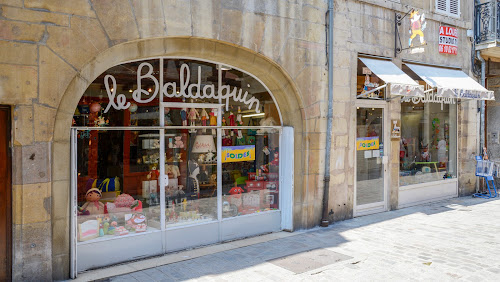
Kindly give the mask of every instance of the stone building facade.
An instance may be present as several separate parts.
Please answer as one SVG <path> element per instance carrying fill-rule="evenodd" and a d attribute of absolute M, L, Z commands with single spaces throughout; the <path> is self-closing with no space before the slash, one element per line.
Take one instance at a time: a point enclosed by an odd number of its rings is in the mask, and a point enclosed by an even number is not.
<path fill-rule="evenodd" d="M 434 2 L 422 1 L 341 0 L 334 3 L 333 123 L 331 159 L 325 160 L 328 100 L 328 80 L 326 24 L 327 0 L 252 1 L 224 0 L 132 0 L 86 1 L 0 0 L 0 104 L 11 105 L 13 112 L 13 138 L 12 143 L 13 175 L 13 251 L 12 278 L 17 281 L 35 278 L 39 280 L 68 279 L 70 270 L 70 130 L 73 113 L 81 96 L 94 79 L 109 68 L 124 62 L 161 56 L 191 57 L 226 63 L 245 70 L 259 78 L 273 93 L 281 111 L 284 125 L 294 127 L 295 136 L 293 221 L 295 230 L 316 227 L 321 221 L 325 161 L 331 162 L 329 207 L 331 223 L 354 217 L 356 138 L 356 100 L 358 56 L 364 54 L 388 58 L 400 68 L 405 59 L 429 64 L 455 67 L 469 73 L 471 46 L 465 30 L 472 28 L 472 12 L 467 1 L 461 1 L 461 16 L 457 18 L 445 16 L 435 11 Z M 474 164 L 473 157 L 477 151 L 477 101 L 462 100 L 458 105 L 458 195 L 469 195 L 475 188 Z M 406 14 L 412 7 L 426 12 L 427 20 L 427 43 L 424 54 L 394 54 L 394 12 Z M 388 146 L 389 190 L 388 209 L 398 209 L 399 179 L 399 141 L 390 141 Z M 440 22 L 458 28 L 459 56 L 438 54 L 437 32 Z M 390 119 L 400 119 L 401 103 L 396 99 L 386 103 Z M 405 22 L 401 28 L 404 34 L 409 25 Z"/>

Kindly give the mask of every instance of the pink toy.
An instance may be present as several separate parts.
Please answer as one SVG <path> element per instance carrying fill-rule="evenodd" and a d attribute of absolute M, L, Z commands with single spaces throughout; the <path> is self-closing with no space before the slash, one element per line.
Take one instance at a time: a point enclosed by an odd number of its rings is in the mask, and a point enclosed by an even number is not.
<path fill-rule="evenodd" d="M 129 232 L 125 227 L 121 226 L 120 227 L 116 227 L 115 230 L 115 235 L 120 236 L 129 234 Z"/>
<path fill-rule="evenodd" d="M 123 207 L 129 208 L 131 207 L 135 200 L 133 197 L 128 194 L 122 194 L 117 197 L 116 198 L 114 202 L 116 208 L 125 208 Z"/>
<path fill-rule="evenodd" d="M 188 117 L 188 118 L 190 122 L 190 126 L 194 126 L 196 125 L 195 123 L 196 119 L 200 116 L 199 113 L 195 110 L 197 109 L 192 108 L 189 110 Z"/>
<path fill-rule="evenodd" d="M 176 148 L 184 148 L 184 143 L 183 145 L 182 137 L 180 136 L 176 136 L 174 137 L 175 141 L 174 146 Z"/>

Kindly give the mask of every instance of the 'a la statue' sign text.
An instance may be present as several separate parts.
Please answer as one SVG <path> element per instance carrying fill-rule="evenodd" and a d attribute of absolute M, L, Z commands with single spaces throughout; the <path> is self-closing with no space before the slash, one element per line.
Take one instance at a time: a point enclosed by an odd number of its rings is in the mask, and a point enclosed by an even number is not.
<path fill-rule="evenodd" d="M 201 85 L 201 66 L 198 65 L 197 82 L 190 84 L 190 67 L 186 64 L 182 64 L 180 70 L 179 86 L 176 82 L 168 82 L 161 86 L 159 81 L 153 74 L 153 67 L 150 63 L 144 62 L 138 66 L 137 75 L 137 89 L 133 91 L 132 96 L 133 100 L 138 103 L 148 103 L 154 100 L 160 92 L 163 96 L 171 98 L 175 97 L 180 98 L 180 97 L 198 99 L 217 99 L 226 105 L 226 110 L 229 111 L 229 100 L 231 99 L 236 102 L 242 102 L 247 105 L 250 110 L 253 106 L 256 112 L 260 114 L 260 101 L 254 97 L 249 96 L 247 91 L 244 91 L 235 87 L 231 89 L 229 85 L 223 85 L 219 79 L 217 92 L 214 84 Z M 131 103 L 127 101 L 125 94 L 118 94 L 116 80 L 113 75 L 108 74 L 104 78 L 104 82 L 109 100 L 108 104 L 104 111 L 105 114 L 112 107 L 117 110 L 129 109 Z M 154 92 L 151 93 L 142 88 L 145 81 L 154 83 Z M 219 67 L 219 76 L 222 75 Z M 162 71 L 159 76 L 163 76 Z M 144 67 L 147 71 L 143 72 Z"/>

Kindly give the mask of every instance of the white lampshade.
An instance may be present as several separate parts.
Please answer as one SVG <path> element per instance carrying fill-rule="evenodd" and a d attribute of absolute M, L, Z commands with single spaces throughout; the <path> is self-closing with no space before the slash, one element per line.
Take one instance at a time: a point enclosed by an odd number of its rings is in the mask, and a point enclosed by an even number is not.
<path fill-rule="evenodd" d="M 216 152 L 216 149 L 214 141 L 214 137 L 211 135 L 197 135 L 194 142 L 192 150 L 192 153 L 208 153 L 209 151 L 214 152 Z"/>

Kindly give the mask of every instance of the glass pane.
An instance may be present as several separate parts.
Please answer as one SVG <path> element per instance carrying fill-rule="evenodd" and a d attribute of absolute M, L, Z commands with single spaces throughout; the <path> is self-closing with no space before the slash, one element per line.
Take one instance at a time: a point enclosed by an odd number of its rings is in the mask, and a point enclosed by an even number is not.
<path fill-rule="evenodd" d="M 457 107 L 454 99 L 441 99 L 436 97 L 432 99 L 426 99 L 425 103 L 420 99 L 412 99 L 401 104 L 401 135 L 399 155 L 400 159 L 400 186 L 415 184 L 452 178 L 456 178 L 456 155 L 457 145 L 456 141 Z M 438 103 L 431 101 L 443 101 Z M 429 97 L 434 94 L 430 92 Z"/>
<path fill-rule="evenodd" d="M 78 214 L 77 218 L 78 232 L 78 242 L 110 238 L 160 230 L 159 177 L 159 136 L 158 131 L 94 131 L 79 131 L 77 143 L 77 164 Z"/>
<path fill-rule="evenodd" d="M 384 147 L 383 132 L 383 109 L 377 108 L 357 108 L 357 134 L 356 145 L 357 167 L 357 188 L 356 197 L 357 205 L 362 205 L 384 201 L 384 170 L 382 160 Z"/>
<path fill-rule="evenodd" d="M 182 108 L 174 106 L 170 107 L 167 106 L 165 109 L 165 113 L 164 117 L 165 121 L 165 126 L 216 126 L 217 122 L 218 108 L 200 108 L 195 106 Z"/>
<path fill-rule="evenodd" d="M 159 68 L 159 59 L 145 61 L 135 62 L 119 65 L 109 69 L 94 80 L 92 84 L 89 86 L 80 100 L 74 114 L 73 121 L 74 126 L 106 127 L 111 126 L 159 126 L 159 99 L 160 95 L 159 78 L 157 71 Z M 138 88 L 137 81 L 139 73 L 142 76 L 140 89 Z M 119 108 L 122 96 L 124 98 L 124 102 L 126 109 Z M 134 101 L 134 96 L 139 97 L 141 102 Z M 148 77 L 148 71 L 152 72 L 151 77 Z"/>
<path fill-rule="evenodd" d="M 217 150 L 217 142 L 216 135 L 212 135 L 211 129 L 187 130 L 189 129 L 177 129 L 173 130 L 165 130 L 165 147 L 166 156 L 165 173 L 168 174 L 169 180 L 166 189 L 166 220 L 167 228 L 175 226 L 207 222 L 217 220 L 217 164 L 216 160 Z"/>
<path fill-rule="evenodd" d="M 255 213 L 279 209 L 279 134 L 277 130 L 265 129 L 257 129 L 239 130 L 223 130 L 222 167 L 223 218 Z"/>

